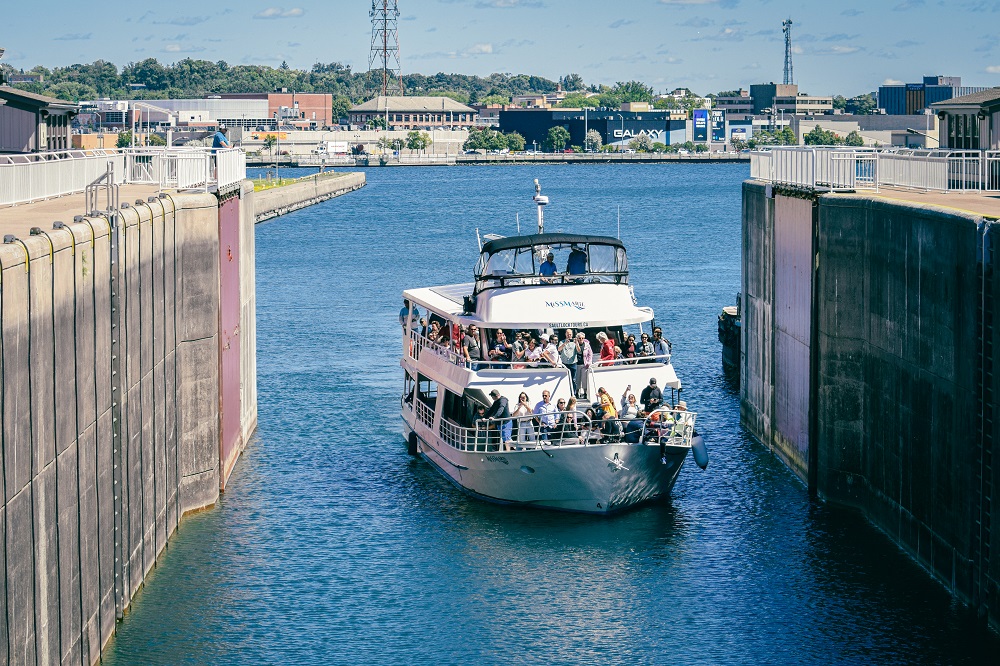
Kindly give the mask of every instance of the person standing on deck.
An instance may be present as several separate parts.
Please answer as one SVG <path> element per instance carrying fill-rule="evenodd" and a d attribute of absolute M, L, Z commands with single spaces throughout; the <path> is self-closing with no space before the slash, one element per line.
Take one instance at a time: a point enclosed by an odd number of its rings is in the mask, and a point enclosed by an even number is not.
<path fill-rule="evenodd" d="M 588 373 L 593 362 L 593 350 L 583 331 L 577 333 L 576 341 L 579 352 L 579 364 L 577 369 L 576 388 L 579 397 L 586 397 L 588 381 Z"/>
<path fill-rule="evenodd" d="M 483 418 L 490 419 L 490 429 L 497 428 L 501 436 L 501 443 L 506 447 L 509 443 L 511 439 L 512 427 L 511 415 L 509 409 L 509 403 L 507 398 L 501 396 L 499 390 L 493 389 L 489 394 L 493 402 Z"/>
<path fill-rule="evenodd" d="M 538 418 L 540 424 L 538 440 L 549 440 L 549 433 L 553 430 L 556 425 L 557 421 L 556 413 L 557 409 L 555 405 L 550 402 L 551 393 L 546 389 L 542 394 L 542 400 L 534 407 L 534 413 Z"/>
<path fill-rule="evenodd" d="M 563 365 L 569 370 L 571 387 L 573 391 L 573 395 L 576 395 L 576 377 L 579 351 L 575 341 L 573 330 L 568 328 L 565 332 L 565 339 L 558 345 L 557 350 Z"/>

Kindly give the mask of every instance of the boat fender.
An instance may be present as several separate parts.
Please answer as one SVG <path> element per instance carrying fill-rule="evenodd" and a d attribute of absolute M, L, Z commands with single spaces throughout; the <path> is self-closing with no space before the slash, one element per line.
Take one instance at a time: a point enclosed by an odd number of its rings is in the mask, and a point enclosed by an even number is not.
<path fill-rule="evenodd" d="M 707 468 L 709 460 L 707 449 L 703 437 L 699 435 L 696 435 L 692 438 L 691 445 L 692 454 L 696 464 L 703 470 Z"/>
<path fill-rule="evenodd" d="M 418 438 L 415 432 L 410 432 L 408 439 L 408 443 L 407 450 L 409 455 L 414 456 L 418 455 Z"/>

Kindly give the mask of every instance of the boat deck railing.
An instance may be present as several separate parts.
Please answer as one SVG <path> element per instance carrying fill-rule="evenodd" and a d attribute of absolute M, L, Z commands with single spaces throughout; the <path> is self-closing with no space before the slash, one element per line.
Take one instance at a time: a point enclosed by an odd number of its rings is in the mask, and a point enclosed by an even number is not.
<path fill-rule="evenodd" d="M 556 425 L 546 429 L 541 428 L 543 415 L 530 415 L 505 419 L 481 419 L 472 427 L 464 427 L 443 417 L 439 430 L 440 438 L 453 448 L 466 452 L 493 452 L 518 451 L 553 447 L 605 445 L 614 443 L 649 444 L 690 447 L 697 413 L 684 410 L 658 410 L 656 421 L 650 416 L 639 419 L 592 419 L 584 413 L 577 411 L 557 411 L 551 415 L 556 421 Z M 509 423 L 511 439 L 507 445 L 503 444 L 503 427 Z M 565 416 L 574 416 L 575 422 L 560 423 Z M 617 428 L 606 426 L 609 421 L 616 422 Z M 607 434 L 616 430 L 618 434 Z"/>
<path fill-rule="evenodd" d="M 493 360 L 469 361 L 460 353 L 452 348 L 430 339 L 416 331 L 410 331 L 411 343 L 408 348 L 409 356 L 418 362 L 422 353 L 429 352 L 442 357 L 452 364 L 474 370 L 490 369 L 503 370 L 545 369 L 570 371 L 564 366 L 546 361 L 503 361 Z M 590 369 L 595 372 L 602 372 L 618 367 L 625 367 L 650 363 L 670 364 L 671 353 L 658 355 L 600 361 L 595 358 Z"/>

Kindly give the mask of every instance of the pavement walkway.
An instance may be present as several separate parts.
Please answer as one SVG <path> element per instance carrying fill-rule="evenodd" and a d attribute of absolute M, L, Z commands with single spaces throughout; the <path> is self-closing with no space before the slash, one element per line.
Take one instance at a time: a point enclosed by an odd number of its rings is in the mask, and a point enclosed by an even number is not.
<path fill-rule="evenodd" d="M 86 202 L 85 195 L 81 193 L 41 201 L 0 208 L 0 236 L 12 234 L 20 238 L 28 238 L 31 228 L 38 227 L 46 231 L 51 230 L 53 221 L 61 221 L 68 224 L 72 222 L 74 216 L 86 214 Z M 150 196 L 156 196 L 160 191 L 158 187 L 151 185 L 125 185 L 120 187 L 120 202 L 132 204 L 137 198 L 145 201 Z M 104 208 L 105 196 L 103 190 L 98 197 L 99 207 Z"/>

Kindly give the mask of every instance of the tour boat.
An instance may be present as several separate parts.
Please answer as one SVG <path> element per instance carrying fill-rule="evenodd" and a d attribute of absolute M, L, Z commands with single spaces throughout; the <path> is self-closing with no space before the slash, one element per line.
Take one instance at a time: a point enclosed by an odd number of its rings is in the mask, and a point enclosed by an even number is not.
<path fill-rule="evenodd" d="M 626 250 L 621 241 L 612 237 L 544 232 L 544 206 L 549 203 L 535 180 L 535 202 L 538 207 L 538 233 L 511 237 L 487 236 L 471 283 L 405 290 L 401 314 L 404 382 L 400 408 L 411 455 L 420 455 L 466 493 L 491 502 L 597 514 L 613 513 L 642 503 L 668 497 L 689 451 L 702 469 L 708 461 L 704 443 L 695 431 L 696 414 L 679 399 L 682 386 L 667 353 L 600 361 L 599 333 L 621 347 L 630 331 L 638 341 L 656 326 L 652 309 L 638 306 L 629 278 Z M 470 362 L 463 347 L 469 326 L 477 326 L 470 349 L 491 350 L 497 331 L 502 330 L 510 342 L 519 335 L 565 338 L 567 329 L 584 334 L 594 352 L 591 366 L 575 374 L 561 359 L 514 358 L 512 354 Z M 632 420 L 615 419 L 592 406 L 604 391 L 618 409 L 628 386 L 638 399 L 653 380 L 662 394 L 662 405 Z M 488 420 L 482 418 L 497 396 L 506 397 L 513 412 L 523 391 L 533 412 L 539 403 L 541 413 Z M 549 404 L 578 397 L 577 410 L 552 411 L 542 400 L 543 391 L 550 395 Z"/>

